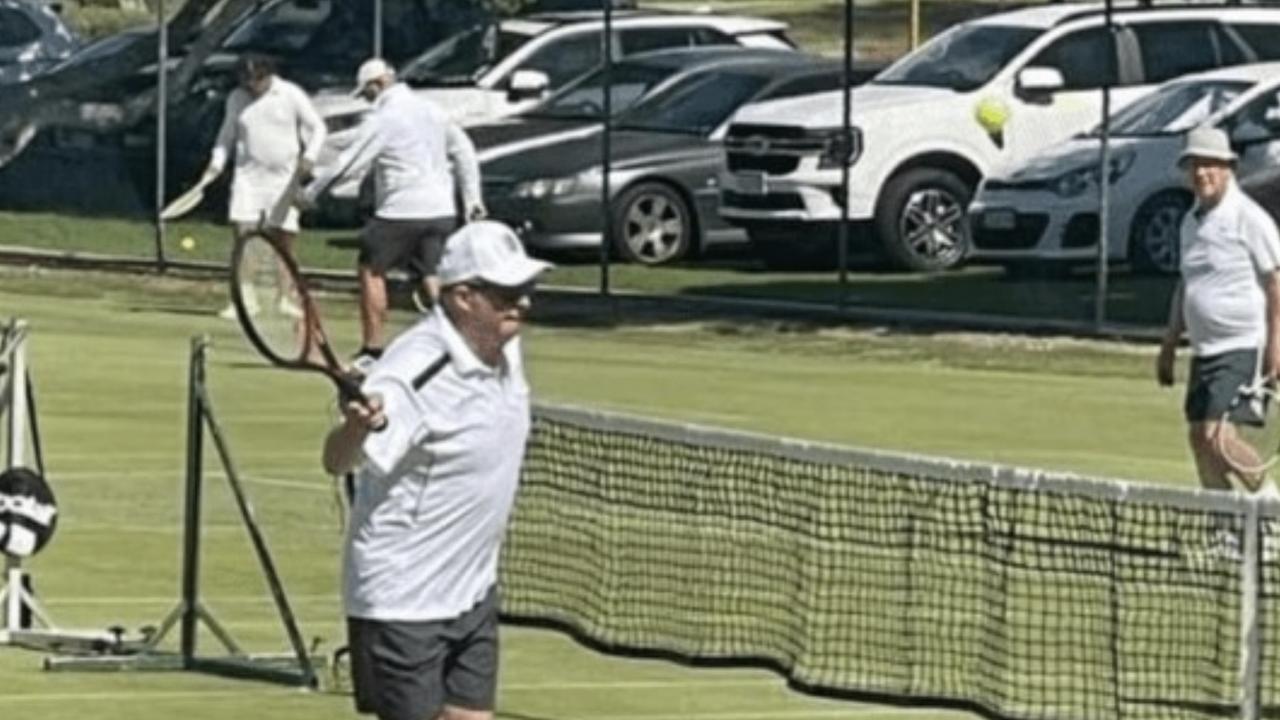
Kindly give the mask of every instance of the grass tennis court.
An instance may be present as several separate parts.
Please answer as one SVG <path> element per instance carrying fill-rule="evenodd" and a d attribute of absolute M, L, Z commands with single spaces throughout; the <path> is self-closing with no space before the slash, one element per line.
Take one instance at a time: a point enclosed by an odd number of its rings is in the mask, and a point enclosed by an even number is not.
<path fill-rule="evenodd" d="M 209 379 L 214 401 L 308 639 L 321 636 L 327 649 L 338 641 L 337 577 L 339 522 L 329 481 L 318 471 L 317 446 L 331 412 L 327 381 L 267 370 L 247 349 L 234 327 L 211 316 L 223 300 L 220 285 L 169 279 L 5 270 L 0 276 L 0 315 L 26 317 L 32 324 L 31 350 L 49 472 L 63 511 L 59 536 L 31 566 L 52 614 L 65 627 L 157 623 L 176 603 L 186 361 L 190 335 L 208 332 L 214 339 Z M 999 337 L 931 336 L 717 320 L 659 324 L 582 312 L 558 300 L 529 333 L 526 353 L 539 399 L 852 444 L 1189 484 L 1193 476 L 1183 445 L 1177 393 L 1158 392 L 1151 378 L 1152 348 Z M 500 717 L 527 720 L 610 720 L 942 717 L 941 711 L 871 707 L 792 695 L 775 675 L 751 670 L 691 669 L 663 662 L 625 660 L 597 655 L 554 633 L 510 628 L 506 633 Z M 352 718 L 347 698 L 192 675 L 52 675 L 41 673 L 34 653 L 0 649 L 0 714 L 29 718 Z M 209 472 L 202 595 L 212 612 L 251 650 L 284 650 L 285 642 L 220 476 Z M 329 310 L 334 328 L 355 329 L 351 299 L 334 296 Z"/>

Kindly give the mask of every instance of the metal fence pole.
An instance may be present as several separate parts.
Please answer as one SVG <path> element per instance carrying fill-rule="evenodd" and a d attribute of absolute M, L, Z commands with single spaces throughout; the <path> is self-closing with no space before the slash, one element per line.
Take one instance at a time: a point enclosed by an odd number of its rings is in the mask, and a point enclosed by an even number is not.
<path fill-rule="evenodd" d="M 383 58 L 383 0 L 374 0 L 373 7 L 373 57 L 379 58 Z"/>
<path fill-rule="evenodd" d="M 1106 323 L 1109 272 L 1108 261 L 1108 229 L 1110 214 L 1110 130 L 1111 86 L 1117 78 L 1106 78 L 1102 90 L 1101 117 L 1101 141 L 1098 177 L 1098 188 L 1100 203 L 1096 261 L 1094 324 L 1100 330 Z M 1107 0 L 1105 8 L 1105 27 L 1108 51 L 1112 62 L 1118 62 L 1112 13 L 1113 0 Z"/>
<path fill-rule="evenodd" d="M 602 44 L 603 63 L 602 134 L 601 142 L 602 162 L 602 175 L 601 198 L 604 220 L 599 252 L 600 272 L 600 294 L 607 298 L 610 293 L 610 255 L 614 232 L 614 220 L 611 210 L 611 185 L 610 181 L 612 133 L 612 8 L 613 0 L 602 0 L 604 18 Z"/>
<path fill-rule="evenodd" d="M 844 154 L 852 151 L 852 111 L 853 47 L 853 0 L 845 0 L 844 11 L 843 118 L 840 139 L 831 141 L 840 143 L 843 160 L 841 164 L 841 187 L 840 218 L 836 233 L 839 293 L 838 302 L 840 309 L 847 304 L 849 248 L 849 202 L 850 178 L 849 155 Z"/>
<path fill-rule="evenodd" d="M 165 0 L 156 0 L 158 43 L 157 55 L 156 136 L 156 147 L 154 229 L 155 255 L 158 271 L 165 272 L 167 264 L 165 253 L 165 223 L 161 216 L 165 203 L 166 170 L 167 162 L 167 101 L 168 85 L 167 81 L 168 43 L 168 35 Z"/>

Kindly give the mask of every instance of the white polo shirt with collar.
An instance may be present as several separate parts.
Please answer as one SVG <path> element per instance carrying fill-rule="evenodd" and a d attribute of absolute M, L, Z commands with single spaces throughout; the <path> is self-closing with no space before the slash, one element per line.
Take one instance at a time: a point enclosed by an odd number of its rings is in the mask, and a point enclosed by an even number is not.
<path fill-rule="evenodd" d="M 502 368 L 489 367 L 479 359 L 439 308 L 395 340 L 371 370 L 362 390 L 382 396 L 389 427 L 367 437 L 359 470 L 344 563 L 344 602 L 349 617 L 386 621 L 428 621 L 457 617 L 476 605 L 496 582 L 499 551 L 514 501 L 531 421 L 528 386 L 524 377 L 519 338 L 506 344 Z M 412 390 L 412 379 L 447 353 L 450 362 L 417 391 Z"/>
<path fill-rule="evenodd" d="M 1180 268 L 1184 286 L 1183 313 L 1193 354 L 1199 358 L 1234 350 L 1261 349 L 1267 340 L 1266 299 L 1262 285 L 1264 276 L 1280 269 L 1280 233 L 1271 217 L 1232 181 L 1219 203 L 1204 213 L 1197 206 L 1187 213 L 1182 223 Z"/>

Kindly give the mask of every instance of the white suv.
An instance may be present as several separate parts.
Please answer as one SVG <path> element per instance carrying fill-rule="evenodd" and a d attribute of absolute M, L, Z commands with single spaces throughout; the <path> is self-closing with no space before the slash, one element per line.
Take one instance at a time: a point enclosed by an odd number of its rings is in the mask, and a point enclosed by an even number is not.
<path fill-rule="evenodd" d="M 888 260 L 903 269 L 940 271 L 963 260 L 969 241 L 966 209 L 979 180 L 1003 166 L 1017 163 L 1099 121 L 1102 83 L 1112 80 L 1112 107 L 1118 109 L 1150 91 L 1155 84 L 1188 73 L 1280 57 L 1280 8 L 1196 7 L 1125 8 L 1114 11 L 1116 52 L 1112 55 L 1101 5 L 1050 5 L 998 14 L 955 26 L 886 69 L 870 83 L 852 90 L 852 138 L 842 138 L 843 93 L 832 92 L 747 106 L 738 113 L 726 139 L 727 169 L 723 182 L 721 214 L 729 221 L 744 226 L 764 259 L 774 265 L 794 264 L 831 250 L 831 232 L 845 202 L 858 230 L 872 230 Z M 840 193 L 842 170 L 849 163 L 849 196 Z"/>

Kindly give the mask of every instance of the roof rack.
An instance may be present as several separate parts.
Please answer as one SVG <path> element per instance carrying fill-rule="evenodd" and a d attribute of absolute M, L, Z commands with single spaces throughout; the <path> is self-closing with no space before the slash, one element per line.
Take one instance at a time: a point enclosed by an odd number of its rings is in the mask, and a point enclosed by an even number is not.
<path fill-rule="evenodd" d="M 1193 0 L 1189 2 L 1175 3 L 1159 2 L 1155 0 L 1137 0 L 1132 2 L 1126 2 L 1113 6 L 1113 14 L 1136 14 L 1158 9 L 1165 11 L 1188 11 L 1232 7 L 1244 9 L 1263 9 L 1280 7 L 1280 0 L 1251 0 L 1247 3 L 1240 0 Z M 1060 25 L 1082 18 L 1099 16 L 1106 12 L 1105 7 L 1095 3 L 1090 7 L 1063 15 L 1053 24 Z M 1057 0 L 1051 0 L 1051 4 L 1059 4 Z"/>

